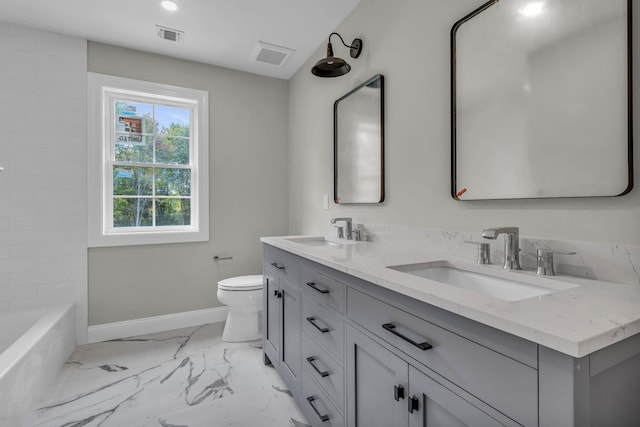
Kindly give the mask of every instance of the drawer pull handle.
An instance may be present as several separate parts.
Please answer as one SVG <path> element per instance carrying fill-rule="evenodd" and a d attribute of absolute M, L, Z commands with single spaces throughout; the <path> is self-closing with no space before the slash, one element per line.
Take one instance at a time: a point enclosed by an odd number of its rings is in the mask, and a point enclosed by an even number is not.
<path fill-rule="evenodd" d="M 276 290 L 274 292 L 274 296 L 279 299 L 282 298 L 283 294 L 282 291 Z"/>
<path fill-rule="evenodd" d="M 322 289 L 318 288 L 316 284 L 313 282 L 307 282 L 306 285 L 312 288 L 322 294 L 326 294 L 330 293 L 330 290 L 326 289 Z"/>
<path fill-rule="evenodd" d="M 419 343 L 413 340 L 412 339 L 401 334 L 395 330 L 396 326 L 391 323 L 387 323 L 382 325 L 383 328 L 388 331 L 402 339 L 424 351 L 432 348 L 432 345 L 425 341 L 426 342 Z"/>
<path fill-rule="evenodd" d="M 408 409 L 409 413 L 413 414 L 414 411 L 418 411 L 419 409 L 419 399 L 415 396 L 413 396 L 409 399 L 408 404 Z"/>
<path fill-rule="evenodd" d="M 284 270 L 285 268 L 285 266 L 281 264 L 279 264 L 275 262 L 271 263 L 272 266 L 280 270 Z"/>
<path fill-rule="evenodd" d="M 311 356 L 312 357 L 307 357 L 306 359 L 308 362 L 317 373 L 322 377 L 326 377 L 330 375 L 329 372 L 325 371 L 320 371 L 318 367 L 316 366 L 314 362 L 316 359 L 315 357 Z"/>
<path fill-rule="evenodd" d="M 306 320 L 313 325 L 316 329 L 322 333 L 326 333 L 331 331 L 327 328 L 323 328 L 319 326 L 314 322 L 316 321 L 315 317 L 307 317 Z"/>
<path fill-rule="evenodd" d="M 401 385 L 394 385 L 394 400 L 397 401 L 398 401 L 405 398 L 405 391 L 403 386 Z"/>
<path fill-rule="evenodd" d="M 323 423 L 329 420 L 329 416 L 320 414 L 320 413 L 316 407 L 313 403 L 316 399 L 314 396 L 310 396 L 305 399 L 309 402 L 309 404 L 320 419 Z"/>

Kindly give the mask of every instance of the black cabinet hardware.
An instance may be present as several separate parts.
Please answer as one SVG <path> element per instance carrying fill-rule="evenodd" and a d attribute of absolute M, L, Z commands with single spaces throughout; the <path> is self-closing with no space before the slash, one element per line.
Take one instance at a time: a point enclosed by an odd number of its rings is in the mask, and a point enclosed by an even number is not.
<path fill-rule="evenodd" d="M 272 265 L 272 266 L 280 270 L 284 270 L 285 268 L 285 266 L 277 263 L 275 262 L 270 264 Z"/>
<path fill-rule="evenodd" d="M 419 409 L 419 400 L 416 396 L 412 396 L 408 401 L 408 410 L 412 415 L 414 411 L 418 411 Z"/>
<path fill-rule="evenodd" d="M 401 334 L 395 330 L 396 326 L 391 323 L 387 323 L 382 325 L 383 328 L 388 331 L 402 339 L 424 351 L 432 348 L 432 345 L 425 341 L 426 342 L 419 343 L 413 340 L 412 339 Z"/>
<path fill-rule="evenodd" d="M 283 297 L 282 291 L 276 290 L 274 290 L 274 296 L 279 299 Z"/>
<path fill-rule="evenodd" d="M 394 385 L 394 400 L 398 401 L 405 398 L 405 391 L 403 386 L 401 385 Z"/>
<path fill-rule="evenodd" d="M 317 373 L 322 377 L 326 377 L 330 375 L 329 372 L 325 371 L 320 371 L 318 367 L 316 366 L 314 362 L 316 359 L 315 357 L 311 356 L 312 357 L 307 357 L 306 359 L 308 362 Z"/>
<path fill-rule="evenodd" d="M 322 333 L 326 333 L 331 331 L 327 328 L 323 328 L 319 326 L 314 322 L 316 321 L 315 317 L 307 317 L 306 320 L 313 325 L 316 329 Z"/>
<path fill-rule="evenodd" d="M 312 408 L 322 422 L 325 422 L 329 420 L 329 416 L 320 414 L 320 413 L 316 407 L 313 403 L 316 399 L 314 396 L 310 396 L 306 398 Z"/>
<path fill-rule="evenodd" d="M 321 293 L 322 294 L 326 294 L 330 293 L 330 290 L 326 289 L 322 289 L 318 288 L 316 284 L 313 282 L 307 282 L 306 285 Z"/>

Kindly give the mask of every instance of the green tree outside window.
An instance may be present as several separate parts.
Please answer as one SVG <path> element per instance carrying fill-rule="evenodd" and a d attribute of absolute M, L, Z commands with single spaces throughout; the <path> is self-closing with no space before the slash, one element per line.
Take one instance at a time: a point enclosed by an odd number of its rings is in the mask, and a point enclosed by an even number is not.
<path fill-rule="evenodd" d="M 116 101 L 114 107 L 116 120 L 115 156 L 113 170 L 113 227 L 127 227 L 178 226 L 191 225 L 191 203 L 190 132 L 190 110 L 181 108 L 124 101 Z M 117 127 L 118 117 L 131 117 L 137 120 L 142 119 L 142 125 L 139 132 L 132 137 L 130 127 L 125 131 Z"/>

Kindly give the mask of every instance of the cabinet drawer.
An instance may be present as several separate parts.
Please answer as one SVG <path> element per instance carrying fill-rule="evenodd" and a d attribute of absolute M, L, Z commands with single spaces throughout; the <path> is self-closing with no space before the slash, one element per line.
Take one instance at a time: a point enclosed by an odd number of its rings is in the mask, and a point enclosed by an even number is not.
<path fill-rule="evenodd" d="M 302 386 L 301 407 L 307 419 L 314 427 L 318 426 L 327 427 L 344 427 L 344 419 L 341 413 L 326 395 L 311 378 L 305 369 L 302 375 Z"/>
<path fill-rule="evenodd" d="M 275 274 L 281 277 L 287 278 L 290 281 L 295 284 L 299 284 L 300 272 L 300 264 L 291 258 L 293 257 L 280 249 L 265 245 L 263 254 L 265 273 Z"/>
<path fill-rule="evenodd" d="M 303 297 L 303 330 L 305 334 L 342 364 L 344 358 L 344 321 L 335 311 L 320 305 L 307 297 Z"/>
<path fill-rule="evenodd" d="M 323 303 L 333 308 L 343 314 L 345 310 L 345 303 L 346 287 L 341 283 L 327 276 L 303 267 L 301 270 L 301 283 L 303 287 L 303 293 L 316 301 Z"/>
<path fill-rule="evenodd" d="M 307 336 L 303 334 L 302 345 L 302 361 L 304 368 L 323 390 L 333 401 L 339 409 L 343 409 L 344 405 L 344 371 L 340 364 L 317 345 Z"/>
<path fill-rule="evenodd" d="M 349 288 L 347 313 L 351 319 L 437 373 L 525 426 L 537 426 L 537 371 L 532 368 L 476 343 L 356 290 Z"/>

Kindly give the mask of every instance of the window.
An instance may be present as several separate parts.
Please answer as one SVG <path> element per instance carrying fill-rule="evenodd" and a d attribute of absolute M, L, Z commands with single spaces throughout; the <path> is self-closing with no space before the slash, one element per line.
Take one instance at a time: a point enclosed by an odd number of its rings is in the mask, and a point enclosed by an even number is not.
<path fill-rule="evenodd" d="M 93 247 L 203 241 L 208 239 L 208 92 L 89 73 L 89 245 Z"/>

